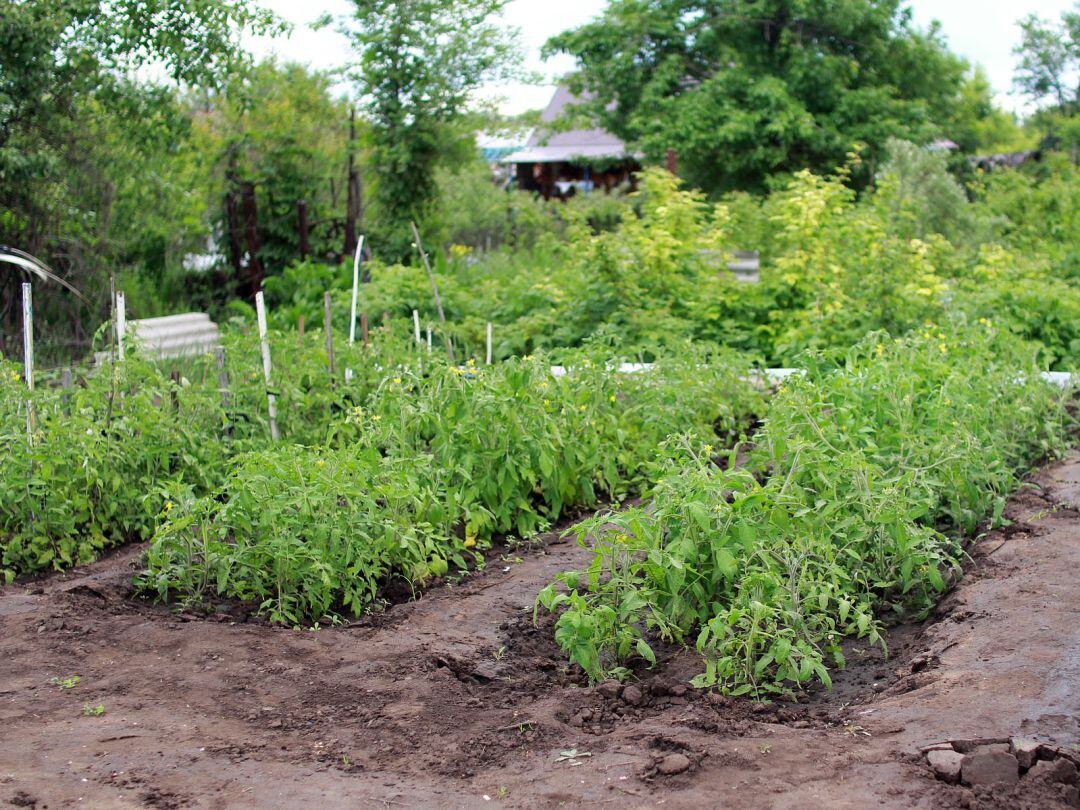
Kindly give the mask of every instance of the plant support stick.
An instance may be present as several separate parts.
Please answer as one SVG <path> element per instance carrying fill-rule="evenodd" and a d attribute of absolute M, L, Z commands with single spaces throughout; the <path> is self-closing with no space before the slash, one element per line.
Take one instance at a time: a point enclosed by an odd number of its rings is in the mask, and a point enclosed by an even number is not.
<path fill-rule="evenodd" d="M 267 331 L 267 320 L 263 293 L 260 289 L 255 295 L 258 324 L 260 336 L 264 377 L 267 393 L 269 423 L 272 440 L 277 441 L 279 437 L 277 421 L 277 411 L 276 398 L 270 389 L 271 383 L 271 361 L 269 341 Z"/>
<path fill-rule="evenodd" d="M 330 383 L 331 390 L 334 388 L 335 376 L 335 370 L 332 327 L 331 300 L 331 293 L 328 291 L 324 293 L 324 325 L 326 348 L 329 369 Z"/>
<path fill-rule="evenodd" d="M 349 339 L 349 345 L 351 349 L 355 342 L 358 299 L 359 275 L 359 269 L 364 240 L 364 236 L 360 235 L 354 256 L 353 271 L 353 279 L 350 320 Z M 345 371 L 345 378 L 346 382 L 351 381 L 353 373 L 351 368 L 347 367 Z"/>
<path fill-rule="evenodd" d="M 117 360 L 121 362 L 124 360 L 124 341 L 126 329 L 126 301 L 124 292 L 117 292 L 116 297 L 116 324 L 117 352 Z"/>
<path fill-rule="evenodd" d="M 415 242 L 431 284 L 438 314 L 444 332 L 448 357 L 451 364 L 455 363 L 453 348 L 449 333 L 446 329 L 446 320 L 437 285 L 426 253 L 423 248 L 420 236 L 415 222 L 410 222 Z"/>
<path fill-rule="evenodd" d="M 25 281 L 22 286 L 23 341 L 24 357 L 24 373 L 28 391 L 27 406 L 27 426 L 29 441 L 33 445 L 33 436 L 36 425 L 36 418 L 32 396 L 34 388 L 34 377 L 33 373 L 34 359 L 33 334 L 32 287 L 31 283 Z"/>
<path fill-rule="evenodd" d="M 492 361 L 492 323 L 487 321 L 486 336 L 486 365 L 491 365 Z"/>

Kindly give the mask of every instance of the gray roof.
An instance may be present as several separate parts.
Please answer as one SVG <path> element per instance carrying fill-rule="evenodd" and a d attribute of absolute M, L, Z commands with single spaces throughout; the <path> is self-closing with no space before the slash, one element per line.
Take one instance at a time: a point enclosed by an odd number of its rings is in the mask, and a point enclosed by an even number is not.
<path fill-rule="evenodd" d="M 581 159 L 639 158 L 642 154 L 629 152 L 623 141 L 602 128 L 578 129 L 567 131 L 554 131 L 541 127 L 534 131 L 524 148 L 502 159 L 507 163 L 538 163 L 571 161 Z M 566 109 L 581 102 L 567 87 L 559 86 L 540 118 L 543 123 L 552 123 L 562 115 Z"/>

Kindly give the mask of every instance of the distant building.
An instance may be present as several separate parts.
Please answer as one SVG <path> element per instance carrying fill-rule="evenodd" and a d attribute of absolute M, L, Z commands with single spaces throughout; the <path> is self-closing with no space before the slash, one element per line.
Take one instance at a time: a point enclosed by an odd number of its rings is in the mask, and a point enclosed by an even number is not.
<path fill-rule="evenodd" d="M 532 136 L 533 130 L 529 128 L 508 128 L 500 131 L 485 131 L 476 133 L 476 143 L 483 159 L 487 162 L 492 173 L 492 178 L 497 185 L 504 186 L 510 181 L 512 167 L 505 162 L 506 157 L 524 148 Z"/>
<path fill-rule="evenodd" d="M 575 194 L 598 190 L 610 191 L 623 185 L 634 186 L 636 172 L 640 170 L 642 154 L 629 151 L 622 140 L 600 128 L 558 131 L 549 126 L 579 100 L 565 87 L 559 86 L 541 117 L 541 126 L 534 130 L 523 148 L 502 158 L 502 162 L 511 166 L 511 174 L 518 188 L 539 193 L 546 199 L 557 198 L 565 199 Z"/>

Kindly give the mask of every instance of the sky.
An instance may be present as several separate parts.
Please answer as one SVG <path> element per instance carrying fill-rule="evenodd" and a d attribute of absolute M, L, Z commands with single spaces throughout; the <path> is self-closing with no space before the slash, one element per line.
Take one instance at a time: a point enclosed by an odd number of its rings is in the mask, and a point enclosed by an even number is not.
<path fill-rule="evenodd" d="M 1000 105 L 1010 110 L 1023 111 L 1023 101 L 1011 92 L 1015 58 L 1011 52 L 1019 37 L 1016 21 L 1030 13 L 1057 20 L 1061 12 L 1071 8 L 1076 0 L 909 0 L 916 24 L 923 27 L 938 19 L 951 49 L 986 69 Z M 307 24 L 324 14 L 347 14 L 352 6 L 350 0 L 262 0 L 262 4 L 272 9 L 296 27 L 288 39 L 254 39 L 250 44 L 258 55 L 277 54 L 281 59 L 302 62 L 321 69 L 340 67 L 350 61 L 350 52 L 344 39 L 332 29 L 311 32 Z M 526 52 L 526 69 L 540 73 L 549 83 L 575 67 L 572 59 L 561 55 L 545 62 L 540 59 L 540 49 L 549 37 L 586 22 L 598 15 L 607 4 L 607 0 L 511 0 L 504 13 L 505 24 L 520 29 L 522 42 Z M 486 88 L 482 95 L 500 100 L 500 108 L 508 114 L 543 107 L 551 96 L 553 85 L 540 86 L 517 85 Z"/>

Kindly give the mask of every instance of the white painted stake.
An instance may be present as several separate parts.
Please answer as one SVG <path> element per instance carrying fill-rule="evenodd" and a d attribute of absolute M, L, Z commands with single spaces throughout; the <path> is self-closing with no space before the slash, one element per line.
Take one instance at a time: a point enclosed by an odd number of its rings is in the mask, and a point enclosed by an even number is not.
<path fill-rule="evenodd" d="M 432 347 L 432 329 L 430 325 L 426 327 L 426 339 L 427 349 L 430 354 Z"/>
<path fill-rule="evenodd" d="M 124 341 L 126 330 L 126 301 L 124 292 L 117 292 L 116 297 L 116 319 L 117 359 L 122 362 L 124 359 Z"/>
<path fill-rule="evenodd" d="M 349 336 L 349 346 L 352 347 L 355 342 L 355 337 L 357 316 L 359 281 L 359 268 L 364 241 L 364 237 L 362 234 L 359 238 L 354 257 L 350 323 Z M 352 380 L 353 373 L 351 368 L 346 367 L 345 374 L 346 383 Z"/>
<path fill-rule="evenodd" d="M 487 321 L 486 338 L 486 365 L 492 365 L 492 323 Z"/>
<path fill-rule="evenodd" d="M 32 284 L 25 281 L 22 285 L 24 372 L 28 392 L 32 392 L 34 388 L 34 376 L 33 372 L 34 360 L 33 335 Z M 36 427 L 36 420 L 32 397 L 27 398 L 27 424 L 28 438 L 32 446 L 33 443 L 33 434 Z"/>
<path fill-rule="evenodd" d="M 258 291 L 255 297 L 259 332 L 260 336 L 264 377 L 264 381 L 267 389 L 268 411 L 271 437 L 275 442 L 280 438 L 277 424 L 277 408 L 275 395 L 270 391 L 271 381 L 271 361 L 269 341 L 268 337 L 266 312 L 263 291 Z"/>
<path fill-rule="evenodd" d="M 32 300 L 32 284 L 25 281 L 22 285 L 24 369 L 24 373 L 28 391 L 33 391 L 34 387 L 33 366 L 33 323 Z"/>
<path fill-rule="evenodd" d="M 417 344 L 422 344 L 420 325 L 420 321 L 418 311 L 414 309 L 412 314 L 413 314 L 414 327 L 415 337 Z"/>

